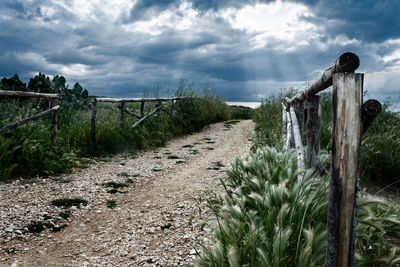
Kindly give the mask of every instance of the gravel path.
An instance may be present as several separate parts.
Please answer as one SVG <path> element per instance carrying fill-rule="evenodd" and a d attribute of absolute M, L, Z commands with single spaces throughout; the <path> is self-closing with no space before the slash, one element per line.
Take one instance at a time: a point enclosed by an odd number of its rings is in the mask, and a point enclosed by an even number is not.
<path fill-rule="evenodd" d="M 196 250 L 200 248 L 199 242 L 204 240 L 212 214 L 205 206 L 204 200 L 222 192 L 218 179 L 224 175 L 223 171 L 237 156 L 244 155 L 250 150 L 254 124 L 250 121 L 242 121 L 229 125 L 222 123 L 212 125 L 202 132 L 171 141 L 166 147 L 142 153 L 133 158 L 117 156 L 106 162 L 97 163 L 86 169 L 74 173 L 46 179 L 37 179 L 24 184 L 20 181 L 0 185 L 0 266 L 178 266 L 195 264 Z M 51 201 L 58 198 L 80 198 L 88 201 L 87 205 L 73 206 L 67 209 L 51 205 Z M 33 221 L 38 221 L 45 225 L 45 230 L 35 234 L 27 232 L 27 225 Z M 112 188 L 105 185 L 112 181 L 124 184 L 128 187 L 117 188 L 114 194 L 108 193 Z M 30 229 L 39 229 L 40 226 L 31 224 Z M 111 208 L 106 206 L 114 203 L 117 207 Z"/>

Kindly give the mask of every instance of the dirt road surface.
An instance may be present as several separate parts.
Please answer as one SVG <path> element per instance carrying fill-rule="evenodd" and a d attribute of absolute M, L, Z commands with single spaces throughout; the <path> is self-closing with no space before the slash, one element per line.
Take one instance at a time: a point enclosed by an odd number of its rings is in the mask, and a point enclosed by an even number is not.
<path fill-rule="evenodd" d="M 106 162 L 100 162 L 77 172 L 56 177 L 32 180 L 28 183 L 20 181 L 9 184 L 0 185 L 0 266 L 172 266 L 195 265 L 196 252 L 206 237 L 213 214 L 204 204 L 204 200 L 222 192 L 219 179 L 225 175 L 223 171 L 236 157 L 245 155 L 250 149 L 254 126 L 252 121 L 241 121 L 235 124 L 220 123 L 212 125 L 201 132 L 171 141 L 166 147 L 141 153 L 135 157 L 117 156 Z M 66 209 L 52 205 L 51 201 L 58 198 L 80 198 L 88 201 L 86 206 L 76 205 Z M 30 223 L 30 230 L 40 229 L 40 225 L 44 225 L 44 231 L 34 234 L 27 231 Z M 128 186 L 116 188 L 113 193 L 110 181 Z M 117 206 L 110 208 L 112 204 Z"/>

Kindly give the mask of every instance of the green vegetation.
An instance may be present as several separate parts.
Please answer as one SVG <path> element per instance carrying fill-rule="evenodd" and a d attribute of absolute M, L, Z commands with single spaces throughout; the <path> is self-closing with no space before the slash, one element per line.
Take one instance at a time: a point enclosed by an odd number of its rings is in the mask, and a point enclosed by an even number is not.
<path fill-rule="evenodd" d="M 75 206 L 78 208 L 79 208 L 81 204 L 85 206 L 87 205 L 88 201 L 81 198 L 58 198 L 60 199 L 55 199 L 51 201 L 51 205 L 64 208 L 69 208 L 73 206 Z"/>
<path fill-rule="evenodd" d="M 325 260 L 326 240 L 326 218 L 328 199 L 328 180 L 326 176 L 312 176 L 310 172 L 304 173 L 304 179 L 298 181 L 298 173 L 296 155 L 294 151 L 287 153 L 278 152 L 275 148 L 264 147 L 259 149 L 245 158 L 238 158 L 227 172 L 227 177 L 222 180 L 226 193 L 222 206 L 219 202 L 215 212 L 217 217 L 210 240 L 204 247 L 204 251 L 199 260 L 201 266 L 322 266 Z M 400 260 L 400 251 L 395 244 L 386 243 L 388 238 L 399 241 L 400 216 L 398 203 L 390 204 L 384 200 L 375 198 L 362 192 L 359 202 L 356 249 L 356 264 L 360 266 L 395 266 Z"/>
<path fill-rule="evenodd" d="M 225 198 L 217 203 L 209 201 L 208 205 L 217 217 L 208 241 L 199 257 L 200 266 L 322 266 L 325 260 L 326 242 L 326 229 L 328 194 L 328 174 L 322 173 L 313 174 L 309 172 L 303 173 L 304 179 L 299 182 L 297 178 L 302 171 L 297 169 L 296 153 L 292 151 L 285 153 L 281 152 L 284 142 L 282 138 L 282 110 L 281 101 L 283 94 L 277 98 L 270 98 L 255 111 L 256 133 L 253 152 L 248 157 L 237 159 L 222 180 L 225 190 Z M 363 192 L 359 193 L 355 260 L 356 266 L 400 266 L 400 201 L 391 199 L 389 200 Z M 400 185 L 400 116 L 398 112 L 392 112 L 385 105 L 382 112 L 363 137 L 360 172 L 362 181 L 378 184 L 380 188 L 386 187 L 393 188 Z M 332 115 L 332 105 L 331 94 L 323 93 L 321 99 L 322 112 L 321 125 L 321 147 L 324 158 L 331 150 Z M 284 95 L 293 95 L 293 90 Z"/>
<path fill-rule="evenodd" d="M 88 91 L 77 82 L 70 90 L 64 77 L 56 76 L 52 79 L 40 73 L 31 79 L 28 85 L 20 81 L 17 75 L 10 78 L 2 78 L 0 86 L 0 90 L 11 90 L 32 91 L 46 93 L 58 93 L 62 96 L 59 102 L 61 108 L 58 113 L 58 144 L 53 145 L 50 118 L 48 116 L 6 132 L 0 134 L 0 181 L 8 181 L 15 177 L 31 177 L 37 175 L 43 176 L 71 171 L 73 168 L 86 166 L 92 157 L 103 157 L 115 153 L 125 152 L 132 155 L 136 155 L 136 150 L 153 148 L 165 145 L 168 140 L 181 135 L 199 131 L 209 124 L 233 118 L 230 107 L 224 103 L 223 99 L 210 90 L 196 90 L 193 83 L 181 82 L 173 96 L 187 96 L 193 98 L 186 98 L 175 103 L 166 103 L 161 112 L 149 118 L 141 125 L 133 129 L 130 127 L 138 120 L 126 113 L 124 122 L 120 123 L 120 113 L 116 104 L 106 103 L 98 103 L 95 145 L 90 143 L 90 134 L 91 102 Z M 38 113 L 48 108 L 47 100 L 41 99 L 6 97 L 0 97 L 0 109 L 4 111 L 0 113 L 0 128 Z M 140 109 L 140 103 L 127 103 L 125 107 L 131 109 Z M 150 102 L 145 104 L 145 113 L 155 108 L 155 103 Z"/>
<path fill-rule="evenodd" d="M 130 186 L 126 183 L 123 183 L 111 181 L 111 182 L 104 183 L 103 186 L 108 187 L 114 188 L 115 189 L 124 188 Z"/>
<path fill-rule="evenodd" d="M 107 200 L 106 205 L 108 208 L 113 209 L 117 206 L 117 202 L 114 200 Z"/>
<path fill-rule="evenodd" d="M 253 117 L 255 110 L 251 108 L 247 107 L 239 106 L 232 106 L 230 107 L 231 109 L 232 119 L 250 119 Z"/>
<path fill-rule="evenodd" d="M 170 155 L 166 158 L 169 159 L 180 159 L 180 157 L 175 155 Z"/>
<path fill-rule="evenodd" d="M 33 233 L 33 234 L 42 232 L 45 228 L 43 222 L 39 221 L 31 221 L 26 227 L 28 231 L 28 232 Z"/>
<path fill-rule="evenodd" d="M 400 188 L 400 152 L 400 119 L 400 113 L 391 111 L 388 105 L 383 105 L 383 109 L 381 113 L 363 136 L 362 140 L 360 172 L 362 182 L 369 182 L 382 185 L 388 185 L 393 184 L 393 187 Z M 283 147 L 282 130 L 282 123 L 281 98 L 271 98 L 265 102 L 256 110 L 254 118 L 256 125 L 256 136 L 255 147 L 260 147 L 267 145 L 275 147 L 279 149 Z M 321 141 L 321 150 L 326 153 L 329 153 L 331 149 L 332 127 L 332 101 L 330 93 L 323 93 L 321 96 L 321 127 L 320 131 Z M 288 93 L 293 95 L 293 92 Z"/>
<path fill-rule="evenodd" d="M 67 210 L 63 210 L 65 211 L 61 211 L 58 215 L 60 218 L 64 219 L 68 219 L 71 215 L 72 214 L 71 211 Z"/>
<path fill-rule="evenodd" d="M 364 135 L 362 140 L 361 175 L 362 179 L 367 179 L 375 184 L 393 184 L 393 187 L 400 189 L 400 112 L 391 112 L 385 104 L 382 112 Z"/>

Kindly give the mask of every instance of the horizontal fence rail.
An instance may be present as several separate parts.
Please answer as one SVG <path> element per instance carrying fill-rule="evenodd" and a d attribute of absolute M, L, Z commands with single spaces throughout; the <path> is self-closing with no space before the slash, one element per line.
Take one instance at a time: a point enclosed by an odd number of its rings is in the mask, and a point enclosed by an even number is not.
<path fill-rule="evenodd" d="M 353 73 L 359 66 L 359 60 L 358 56 L 352 53 L 348 52 L 341 55 L 331 66 L 326 69 L 320 77 L 316 80 L 305 90 L 288 101 L 289 105 L 296 103 L 294 102 L 299 102 L 307 100 L 310 96 L 314 96 L 319 92 L 331 86 L 332 84 L 332 78 L 334 73 Z"/>
<path fill-rule="evenodd" d="M 160 111 L 164 106 L 161 102 L 170 102 L 174 103 L 179 100 L 190 98 L 183 96 L 184 97 L 160 98 L 112 98 L 100 97 L 94 99 L 92 104 L 91 127 L 91 141 L 94 145 L 96 138 L 96 130 L 97 108 L 97 103 L 101 102 L 106 103 L 106 102 L 111 103 L 118 103 L 122 104 L 118 107 L 121 113 L 120 117 L 121 125 L 124 119 L 125 113 L 129 114 L 139 119 L 137 122 L 132 125 L 132 128 L 138 127 L 142 123 L 148 118 L 155 114 L 155 113 Z M 141 103 L 140 110 L 140 115 L 136 113 L 136 112 L 125 107 L 125 103 L 131 103 Z M 157 102 L 156 107 L 146 115 L 144 114 L 145 104 L 147 102 Z"/>
<path fill-rule="evenodd" d="M 43 98 L 52 99 L 56 99 L 60 96 L 58 94 L 40 93 L 24 91 L 14 91 L 0 90 L 0 96 L 6 96 L 25 97 L 30 97 Z"/>
<path fill-rule="evenodd" d="M 330 157 L 331 163 L 331 174 L 329 192 L 329 199 L 327 219 L 327 248 L 325 266 L 332 267 L 353 266 L 355 250 L 355 233 L 359 177 L 359 165 L 361 138 L 381 110 L 381 104 L 376 100 L 369 100 L 363 104 L 363 82 L 364 74 L 354 73 L 360 64 L 358 56 L 350 52 L 342 54 L 328 69 L 305 90 L 290 98 L 283 99 L 282 120 L 284 124 L 282 128 L 285 142 L 285 150 L 296 147 L 298 168 L 312 168 L 316 170 L 321 167 L 319 154 L 320 148 L 320 97 L 316 94 L 333 85 L 332 101 L 333 105 L 332 149 Z M 307 140 L 307 152 L 305 157 L 302 143 L 305 123 L 307 132 L 305 140 Z M 307 122 L 304 121 L 304 114 L 307 114 Z M 299 180 L 304 177 L 300 174 Z M 305 112 L 305 104 L 308 104 Z"/>
<path fill-rule="evenodd" d="M 122 103 L 133 102 L 151 102 L 166 101 L 170 101 L 179 100 L 184 98 L 186 97 L 174 97 L 172 98 L 119 98 L 121 99 L 115 98 L 96 98 L 96 101 L 99 102 Z"/>
<path fill-rule="evenodd" d="M 59 95 L 57 94 L 40 93 L 24 91 L 14 91 L 0 90 L 0 96 L 13 97 L 21 97 L 42 98 L 49 99 L 49 104 L 50 108 L 47 110 L 35 115 L 17 122 L 11 124 L 0 129 L 0 133 L 5 131 L 14 129 L 19 126 L 38 119 L 47 115 L 51 115 L 52 126 L 53 132 L 52 138 L 55 145 L 57 143 L 58 133 L 58 111 L 60 108 L 58 101 Z"/>

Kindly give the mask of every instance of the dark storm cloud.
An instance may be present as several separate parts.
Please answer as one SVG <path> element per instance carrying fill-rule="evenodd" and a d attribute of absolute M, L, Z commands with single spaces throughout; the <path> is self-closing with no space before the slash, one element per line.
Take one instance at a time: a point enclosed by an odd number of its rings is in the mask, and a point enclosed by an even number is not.
<path fill-rule="evenodd" d="M 399 18 L 400 8 L 400 1 L 386 0 L 341 0 L 337 1 L 323 0 L 300 1 L 309 5 L 318 18 L 331 19 L 337 20 L 337 22 L 333 22 L 326 25 L 329 33 L 334 35 L 343 33 L 363 41 L 372 42 L 381 42 L 391 38 L 400 38 L 400 22 Z"/>
<path fill-rule="evenodd" d="M 302 17 L 299 22 L 307 22 L 318 28 L 305 33 L 313 37 L 299 35 L 300 40 L 291 41 L 273 36 L 268 39 L 266 44 L 255 48 L 253 40 L 260 32 L 234 27 L 228 18 L 221 15 L 228 8 L 240 8 L 258 3 L 268 3 L 272 1 L 236 0 L 190 0 L 188 5 L 198 13 L 194 15 L 186 14 L 181 0 L 139 0 L 114 19 L 110 19 L 100 5 L 93 4 L 97 9 L 93 12 L 80 14 L 80 10 L 70 9 L 71 1 L 53 3 L 49 0 L 29 1 L 1 1 L 0 5 L 3 15 L 0 19 L 0 75 L 9 77 L 16 73 L 25 81 L 35 73 L 43 72 L 49 75 L 65 75 L 69 84 L 79 81 L 94 95 L 121 97 L 142 96 L 146 90 L 150 95 L 158 85 L 163 94 L 173 91 L 182 77 L 196 82 L 198 88 L 208 87 L 214 88 L 229 100 L 244 101 L 257 100 L 279 92 L 279 88 L 301 86 L 314 79 L 343 52 L 352 51 L 358 54 L 361 60 L 360 71 L 366 72 L 368 90 L 374 96 L 395 94 L 399 88 L 392 84 L 391 88 L 379 90 L 390 85 L 388 80 L 397 81 L 399 58 L 391 55 L 400 49 L 400 43 L 387 41 L 399 37 L 399 22 L 395 19 L 399 9 L 399 2 L 393 1 L 301 1 L 311 9 L 312 15 Z M 177 30 L 174 25 L 187 18 L 194 24 Z M 145 30 L 137 31 L 137 23 L 146 22 L 156 20 L 155 26 L 143 26 Z M 165 11 L 173 18 L 164 25 L 160 14 Z M 81 9 L 90 8 L 91 2 L 85 2 L 89 7 L 82 3 L 78 5 Z M 297 45 L 302 38 L 307 41 L 307 45 Z M 339 36 L 343 41 L 334 41 Z M 236 19 L 235 12 L 230 19 Z"/>

